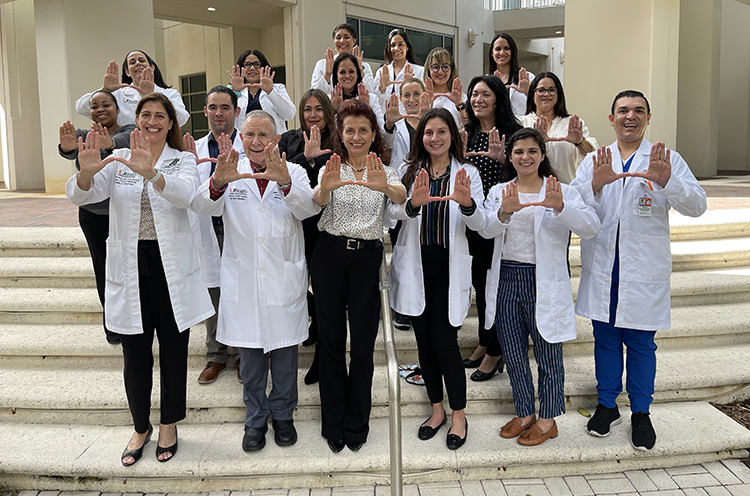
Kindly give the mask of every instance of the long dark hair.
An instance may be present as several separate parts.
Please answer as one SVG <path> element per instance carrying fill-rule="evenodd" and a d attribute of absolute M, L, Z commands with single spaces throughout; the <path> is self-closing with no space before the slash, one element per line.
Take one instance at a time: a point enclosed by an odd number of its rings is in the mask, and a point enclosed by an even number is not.
<path fill-rule="evenodd" d="M 506 39 L 511 52 L 510 67 L 510 72 L 508 78 L 507 84 L 519 84 L 519 76 L 518 74 L 521 67 L 518 58 L 518 49 L 516 43 L 510 34 L 506 33 L 498 33 L 492 40 L 489 50 L 488 57 L 490 72 L 492 75 L 496 69 L 497 71 L 497 64 L 494 59 L 493 55 L 495 42 L 500 38 Z"/>
<path fill-rule="evenodd" d="M 326 124 L 325 128 L 321 130 L 321 149 L 331 149 L 332 145 L 332 139 L 335 134 L 336 123 L 335 122 L 335 114 L 329 97 L 322 91 L 318 89 L 310 89 L 301 97 L 298 109 L 298 114 L 300 117 L 300 127 L 299 131 L 306 132 L 309 138 L 310 131 L 304 119 L 304 108 L 309 98 L 313 97 L 317 98 L 323 108 L 324 119 Z"/>
<path fill-rule="evenodd" d="M 150 66 L 153 66 L 154 80 L 155 85 L 164 88 L 171 88 L 171 86 L 167 85 L 164 80 L 161 72 L 158 66 L 150 56 L 144 50 L 133 50 L 128 52 L 123 62 L 121 80 L 123 84 L 131 84 L 134 80 L 125 73 L 128 67 L 128 59 L 129 55 L 135 52 L 140 52 L 145 56 Z"/>
<path fill-rule="evenodd" d="M 406 159 L 407 168 L 402 179 L 402 184 L 406 187 L 407 191 L 411 188 L 417 175 L 421 169 L 429 169 L 430 163 L 430 155 L 423 143 L 423 138 L 427 122 L 434 118 L 438 118 L 445 122 L 449 129 L 451 136 L 451 143 L 449 151 L 451 157 L 456 158 L 458 162 L 464 163 L 465 159 L 463 153 L 463 143 L 458 128 L 452 115 L 449 111 L 443 108 L 435 108 L 428 111 L 421 119 L 414 134 L 410 150 Z"/>
<path fill-rule="evenodd" d="M 343 162 L 349 161 L 348 151 L 345 147 L 343 141 L 342 134 L 344 127 L 344 120 L 348 117 L 366 117 L 369 121 L 372 130 L 376 137 L 370 147 L 370 152 L 375 152 L 385 165 L 390 164 L 391 150 L 386 145 L 380 131 L 375 113 L 367 103 L 354 99 L 345 101 L 336 114 L 336 120 L 337 138 L 334 142 L 334 152 L 340 156 Z"/>
<path fill-rule="evenodd" d="M 537 173 L 542 178 L 546 178 L 550 176 L 558 177 L 553 170 L 548 156 L 547 155 L 545 141 L 539 131 L 531 128 L 522 128 L 514 133 L 508 140 L 506 144 L 506 163 L 509 164 L 508 176 L 509 180 L 516 178 L 518 174 L 511 162 L 511 158 L 514 145 L 518 141 L 530 138 L 534 139 L 538 145 L 542 154 L 544 155 L 544 159 L 540 163 Z"/>
<path fill-rule="evenodd" d="M 164 108 L 169 118 L 172 122 L 172 126 L 167 135 L 166 141 L 169 146 L 177 150 L 182 151 L 186 150 L 181 133 L 180 127 L 177 121 L 176 112 L 172 102 L 163 93 L 151 93 L 142 97 L 138 103 L 136 110 L 136 123 L 144 105 L 149 102 L 156 102 L 161 104 Z"/>
<path fill-rule="evenodd" d="M 390 64 L 393 60 L 390 50 L 390 44 L 393 38 L 397 35 L 402 37 L 407 48 L 406 61 L 412 64 L 419 64 L 415 55 L 413 47 L 407 34 L 402 28 L 395 28 L 388 35 L 386 45 L 384 51 L 384 65 Z"/>
<path fill-rule="evenodd" d="M 343 61 L 348 60 L 352 62 L 357 71 L 357 80 L 355 84 L 353 92 L 356 97 L 357 92 L 357 88 L 359 84 L 363 81 L 362 69 L 357 58 L 350 53 L 346 53 L 338 56 L 335 61 L 333 65 L 331 79 L 332 77 L 332 87 L 335 87 L 338 82 L 338 71 L 339 67 Z"/>
<path fill-rule="evenodd" d="M 553 72 L 542 72 L 536 76 L 530 85 L 528 93 L 526 113 L 527 114 L 536 112 L 536 105 L 534 97 L 536 89 L 542 79 L 549 78 L 553 80 L 556 88 L 557 88 L 557 100 L 553 110 L 556 117 L 567 117 L 571 114 L 567 111 L 564 93 L 561 81 L 559 79 Z"/>
<path fill-rule="evenodd" d="M 486 84 L 490 90 L 494 93 L 495 99 L 494 125 L 501 135 L 505 134 L 507 136 L 521 128 L 520 124 L 513 113 L 509 96 L 507 90 L 500 79 L 495 76 L 476 76 L 472 80 L 468 88 L 467 95 L 469 105 L 465 106 L 468 116 L 468 122 L 465 127 L 468 134 L 468 143 L 473 143 L 481 130 L 481 124 L 479 120 L 476 116 L 471 105 L 471 96 L 476 85 L 481 82 Z"/>
<path fill-rule="evenodd" d="M 264 68 L 270 65 L 267 59 L 263 53 L 255 49 L 245 50 L 245 51 L 241 53 L 237 60 L 236 64 L 243 68 L 245 59 L 250 55 L 256 56 L 261 64 L 262 64 Z"/>

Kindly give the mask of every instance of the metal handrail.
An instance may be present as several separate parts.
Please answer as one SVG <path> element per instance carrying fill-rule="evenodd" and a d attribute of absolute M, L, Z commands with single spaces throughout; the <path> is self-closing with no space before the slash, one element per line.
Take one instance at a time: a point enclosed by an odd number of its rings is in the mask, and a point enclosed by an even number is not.
<path fill-rule="evenodd" d="M 391 496 L 402 496 L 403 490 L 401 410 L 400 381 L 398 363 L 390 307 L 388 275 L 387 264 L 384 249 L 382 262 L 380 268 L 380 282 L 379 287 L 381 299 L 381 316 L 383 324 L 384 340 L 384 345 L 387 363 L 388 396 L 389 402 L 390 471 Z"/>

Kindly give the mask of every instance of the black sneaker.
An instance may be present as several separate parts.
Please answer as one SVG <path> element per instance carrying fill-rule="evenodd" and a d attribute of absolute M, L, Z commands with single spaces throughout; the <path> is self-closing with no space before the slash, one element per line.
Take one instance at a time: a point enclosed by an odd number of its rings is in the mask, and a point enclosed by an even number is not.
<path fill-rule="evenodd" d="M 609 435 L 611 426 L 620 424 L 622 420 L 618 407 L 610 408 L 606 407 L 602 404 L 598 404 L 595 412 L 592 418 L 588 421 L 587 426 L 588 434 L 599 437 L 605 437 Z"/>
<path fill-rule="evenodd" d="M 410 329 L 411 322 L 409 317 L 401 314 L 396 313 L 394 320 L 394 325 L 396 329 L 403 330 L 405 331 Z"/>
<path fill-rule="evenodd" d="M 634 448 L 645 451 L 649 451 L 654 447 L 656 439 L 656 434 L 650 420 L 650 414 L 642 412 L 635 412 L 631 414 L 632 437 L 632 444 Z"/>

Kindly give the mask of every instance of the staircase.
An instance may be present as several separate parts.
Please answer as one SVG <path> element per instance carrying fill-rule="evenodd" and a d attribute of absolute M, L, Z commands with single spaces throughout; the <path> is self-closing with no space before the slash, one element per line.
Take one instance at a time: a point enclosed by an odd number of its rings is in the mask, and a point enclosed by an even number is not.
<path fill-rule="evenodd" d="M 279 448 L 271 440 L 261 452 L 246 453 L 241 450 L 244 415 L 242 388 L 231 368 L 212 385 L 199 385 L 196 380 L 205 363 L 203 325 L 192 328 L 189 352 L 187 419 L 179 425 L 180 450 L 170 463 L 158 463 L 154 458 L 155 436 L 136 466 L 124 468 L 118 460 L 132 431 L 122 379 L 121 349 L 105 342 L 87 247 L 78 228 L 0 228 L 0 486 L 28 489 L 63 489 L 155 493 L 270 488 L 387 485 L 389 481 L 388 395 L 382 333 L 376 346 L 371 434 L 360 452 L 331 453 L 321 435 L 318 386 L 305 386 L 302 379 L 312 359 L 312 348 L 300 349 L 299 406 L 295 417 L 300 439 L 293 447 Z M 483 383 L 469 382 L 467 370 L 469 435 L 466 445 L 455 452 L 445 448 L 445 428 L 429 442 L 418 441 L 416 431 L 431 410 L 424 388 L 401 382 L 404 481 L 411 482 L 573 475 L 692 464 L 747 455 L 750 433 L 707 403 L 750 398 L 750 210 L 720 210 L 693 220 L 672 212 L 672 330 L 657 332 L 658 368 L 652 417 L 659 440 L 649 454 L 632 449 L 625 394 L 621 399 L 625 421 L 606 439 L 593 438 L 584 431 L 587 419 L 578 412 L 579 407 L 592 412 L 596 402 L 591 322 L 579 318 L 577 340 L 564 344 L 567 413 L 558 419 L 559 437 L 536 448 L 526 448 L 498 436 L 499 427 L 513 416 L 512 395 L 506 373 Z M 473 307 L 458 336 L 463 355 L 468 356 L 476 344 L 477 317 Z M 395 330 L 400 363 L 417 363 L 414 333 Z M 578 285 L 579 253 L 576 239 L 570 249 L 574 292 Z M 152 401 L 158 407 L 158 375 Z M 158 425 L 158 412 L 151 419 Z"/>

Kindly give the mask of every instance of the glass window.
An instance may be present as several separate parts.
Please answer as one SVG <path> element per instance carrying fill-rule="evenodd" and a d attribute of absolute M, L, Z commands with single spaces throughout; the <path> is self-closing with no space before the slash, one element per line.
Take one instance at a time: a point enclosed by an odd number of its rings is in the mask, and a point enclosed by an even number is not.
<path fill-rule="evenodd" d="M 205 73 L 196 75 L 184 76 L 181 77 L 182 98 L 190 117 L 186 124 L 181 128 L 182 132 L 189 132 L 196 140 L 208 134 L 208 122 L 203 112 L 207 90 L 206 77 Z"/>

